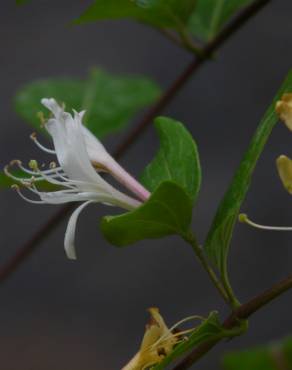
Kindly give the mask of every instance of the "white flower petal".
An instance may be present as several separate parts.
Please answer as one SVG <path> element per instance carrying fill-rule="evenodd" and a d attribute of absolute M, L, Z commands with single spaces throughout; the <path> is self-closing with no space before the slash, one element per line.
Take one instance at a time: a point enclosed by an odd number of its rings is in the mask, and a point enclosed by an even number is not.
<path fill-rule="evenodd" d="M 75 236 L 76 224 L 79 216 L 83 209 L 93 201 L 87 201 L 77 208 L 72 214 L 69 220 L 65 234 L 64 245 L 66 254 L 69 259 L 71 259 L 76 260 L 77 258 L 76 254 L 74 240 L 75 242 Z"/>
<path fill-rule="evenodd" d="M 112 157 L 107 151 L 101 142 L 83 125 L 82 126 L 82 130 L 85 141 L 86 147 L 87 152 L 91 162 L 94 162 L 105 166 L 110 162 L 115 160 Z"/>
<path fill-rule="evenodd" d="M 63 111 L 63 110 L 56 101 L 55 99 L 51 98 L 43 98 L 41 101 L 42 104 L 56 116 L 56 118 L 59 118 L 59 116 Z"/>

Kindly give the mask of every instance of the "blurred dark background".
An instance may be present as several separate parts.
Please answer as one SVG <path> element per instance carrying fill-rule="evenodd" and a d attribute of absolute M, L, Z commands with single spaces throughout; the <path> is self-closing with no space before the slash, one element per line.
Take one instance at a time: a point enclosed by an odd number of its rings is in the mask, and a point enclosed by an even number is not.
<path fill-rule="evenodd" d="M 173 323 L 186 316 L 194 314 L 207 315 L 210 310 L 218 309 L 223 319 L 227 312 L 222 301 L 197 262 L 191 249 L 176 237 L 138 243 L 133 247 L 118 250 L 103 240 L 98 229 L 99 218 L 109 210 L 95 204 L 83 213 L 78 224 L 77 243 L 79 258 L 77 262 L 67 261 L 63 248 L 63 241 L 66 219 L 6 283 L 0 286 L 0 346 L 1 370 L 67 370 L 120 369 L 138 349 L 147 317 L 145 309 L 156 304 L 169 323 Z M 19 87 L 28 82 L 42 77 L 65 76 L 85 76 L 89 68 L 95 65 L 101 66 L 114 73 L 144 74 L 150 76 L 165 89 L 191 59 L 188 53 L 179 49 L 150 28 L 128 21 L 105 22 L 77 27 L 69 27 L 69 22 L 80 14 L 91 1 L 33 1 L 24 7 L 16 7 L 13 0 L 1 1 L 0 21 L 0 48 L 1 167 L 14 158 L 30 159 L 39 155 L 29 138 L 32 129 L 14 114 L 12 99 Z M 222 48 L 215 61 L 207 63 L 179 94 L 163 113 L 184 122 L 198 142 L 203 170 L 203 183 L 193 222 L 199 238 L 203 240 L 219 201 L 223 194 L 256 126 L 292 64 L 292 0 L 274 1 L 252 20 Z M 292 233 L 261 232 L 242 225 L 237 225 L 230 257 L 230 272 L 234 288 L 243 302 L 261 290 L 290 273 L 292 269 Z M 275 129 L 257 168 L 248 197 L 243 208 L 252 218 L 263 223 L 292 225 L 292 199 L 283 189 L 277 176 L 274 161 L 279 154 L 292 155 L 292 134 L 280 123 Z M 220 358 L 225 351 L 268 342 L 292 333 L 292 291 L 268 306 L 252 317 L 249 333 L 227 344 L 221 344 L 195 367 L 204 370 L 218 368 Z M 0 192 L 1 210 L 1 241 L 0 264 L 4 263 L 57 209 L 53 206 L 36 206 L 25 203 L 10 190 Z M 156 151 L 159 142 L 151 126 L 121 160 L 130 172 L 138 175 Z M 106 142 L 111 150 L 126 133 L 120 133 Z M 138 116 L 131 124 L 138 123 Z"/>

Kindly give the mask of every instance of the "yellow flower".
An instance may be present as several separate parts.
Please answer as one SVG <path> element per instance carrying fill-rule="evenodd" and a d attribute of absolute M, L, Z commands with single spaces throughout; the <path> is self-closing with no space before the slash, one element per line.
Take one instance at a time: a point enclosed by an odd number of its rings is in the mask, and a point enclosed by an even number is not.
<path fill-rule="evenodd" d="M 205 319 L 200 316 L 196 315 L 184 318 L 175 324 L 170 328 L 167 327 L 163 318 L 160 314 L 158 308 L 153 307 L 148 310 L 150 314 L 150 320 L 146 327 L 145 333 L 138 353 L 134 356 L 128 364 L 121 369 L 124 370 L 145 370 L 152 366 L 158 364 L 173 351 L 175 345 L 184 340 L 189 339 L 185 335 L 192 333 L 196 328 L 187 329 L 182 331 L 178 329 L 178 326 L 192 320 L 197 320 L 201 321 Z"/>
<path fill-rule="evenodd" d="M 132 359 L 122 370 L 143 370 L 148 368 L 162 361 L 173 349 L 175 345 L 179 340 L 177 334 L 172 333 L 172 331 L 168 328 L 159 312 L 159 309 L 154 307 L 149 309 L 149 312 L 151 316 L 150 321 L 146 326 L 145 333 L 139 351 Z"/>

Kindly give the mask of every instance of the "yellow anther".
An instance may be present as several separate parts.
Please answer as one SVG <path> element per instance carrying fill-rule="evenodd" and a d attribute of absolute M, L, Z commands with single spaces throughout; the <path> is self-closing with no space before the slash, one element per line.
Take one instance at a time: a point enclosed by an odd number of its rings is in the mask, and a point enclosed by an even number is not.
<path fill-rule="evenodd" d="M 29 167 L 30 168 L 35 171 L 37 171 L 39 167 L 38 168 L 38 164 L 36 160 L 30 160 L 28 165 Z"/>
<path fill-rule="evenodd" d="M 8 166 L 12 166 L 17 165 L 19 166 L 23 163 L 19 160 L 16 159 L 11 161 L 10 162 Z"/>
<path fill-rule="evenodd" d="M 34 142 L 36 140 L 37 136 L 36 132 L 33 132 L 30 136 L 30 137 Z"/>
<path fill-rule="evenodd" d="M 243 223 L 247 223 L 248 219 L 248 218 L 247 214 L 243 213 L 239 214 L 238 218 L 239 222 Z"/>

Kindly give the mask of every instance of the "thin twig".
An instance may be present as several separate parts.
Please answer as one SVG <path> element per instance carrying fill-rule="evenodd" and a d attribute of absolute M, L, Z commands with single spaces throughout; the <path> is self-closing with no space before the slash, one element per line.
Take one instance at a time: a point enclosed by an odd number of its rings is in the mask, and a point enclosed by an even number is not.
<path fill-rule="evenodd" d="M 189 79 L 212 55 L 216 51 L 237 31 L 254 15 L 262 8 L 272 0 L 257 0 L 246 8 L 234 18 L 232 22 L 225 28 L 209 43 L 201 50 L 201 55 L 196 57 L 193 62 L 191 62 L 183 72 L 173 83 L 152 108 L 146 114 L 142 120 L 129 134 L 117 149 L 116 153 L 118 157 L 122 153 L 138 138 L 157 115 L 160 112 L 165 108 L 165 106 L 171 102 L 173 98 L 181 88 Z"/>
<path fill-rule="evenodd" d="M 185 241 L 191 245 L 193 250 L 194 251 L 202 266 L 208 275 L 213 284 L 216 288 L 226 303 L 228 305 L 232 305 L 233 301 L 234 301 L 233 297 L 230 299 L 221 283 L 216 274 L 206 259 L 206 258 L 201 247 L 197 242 L 195 235 L 194 236 L 191 232 L 185 237 Z"/>
<path fill-rule="evenodd" d="M 215 51 L 216 51 L 239 29 L 255 14 L 265 5 L 271 0 L 257 0 L 249 6 L 234 19 L 223 31 L 219 33 L 217 37 L 203 48 L 200 55 L 195 58 L 178 77 L 146 114 L 142 120 L 128 135 L 118 147 L 114 154 L 117 159 L 124 154 L 129 148 L 142 134 L 146 128 L 152 121 L 171 101 L 188 80 L 199 68 L 202 64 L 210 58 Z M 65 206 L 49 219 L 28 242 L 21 246 L 16 255 L 12 256 L 0 270 L 0 283 L 2 283 L 17 269 L 20 264 L 26 260 L 37 247 L 40 242 L 61 222 L 70 210 L 72 206 Z"/>
<path fill-rule="evenodd" d="M 223 323 L 223 327 L 227 329 L 231 329 L 237 326 L 239 320 L 246 320 L 253 314 L 272 301 L 284 293 L 292 288 L 292 274 L 285 279 L 281 281 L 265 291 L 255 297 L 246 303 L 237 308 Z M 206 342 L 202 344 L 195 349 L 181 362 L 172 369 L 174 370 L 184 370 L 188 369 L 201 358 L 213 348 L 222 339 L 215 339 Z"/>
<path fill-rule="evenodd" d="M 67 215 L 74 207 L 72 203 L 59 209 L 31 238 L 24 244 L 18 250 L 6 263 L 0 270 L 0 282 L 3 283 L 20 265 L 24 261 L 33 253 L 38 244 L 42 242 L 57 226 Z"/>

